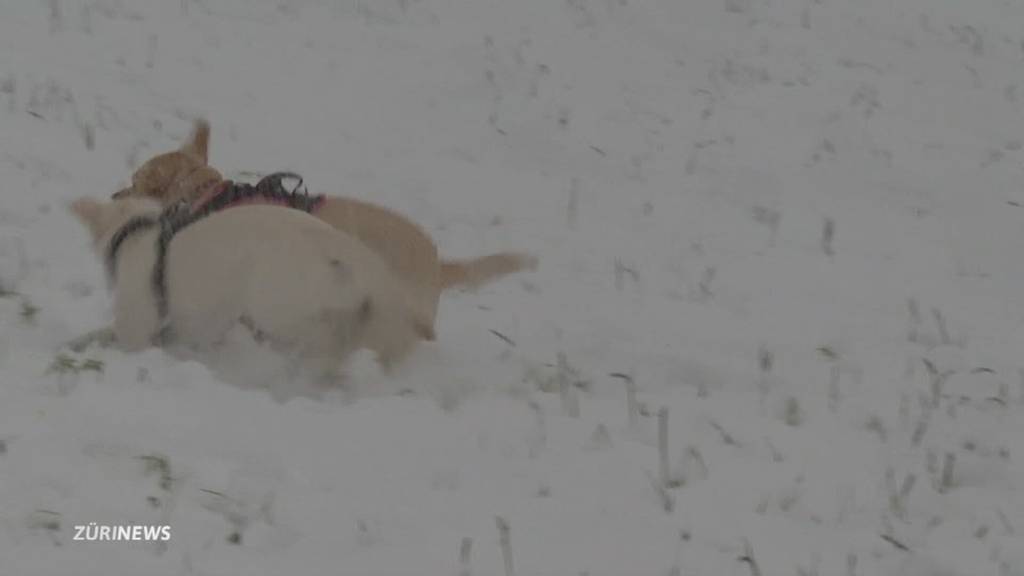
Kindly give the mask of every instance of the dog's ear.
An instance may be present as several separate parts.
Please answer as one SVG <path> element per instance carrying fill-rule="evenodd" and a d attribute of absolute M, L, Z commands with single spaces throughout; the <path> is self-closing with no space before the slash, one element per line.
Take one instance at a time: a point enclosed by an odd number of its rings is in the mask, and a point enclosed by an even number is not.
<path fill-rule="evenodd" d="M 182 145 L 181 151 L 201 159 L 204 164 L 208 164 L 208 148 L 210 133 L 210 126 L 208 121 L 203 118 L 197 118 L 194 123 L 193 131 L 188 142 Z"/>
<path fill-rule="evenodd" d="M 103 212 L 103 204 L 93 199 L 84 197 L 76 200 L 70 204 L 69 209 L 90 231 L 94 239 L 98 238 L 101 231 L 102 218 Z"/>

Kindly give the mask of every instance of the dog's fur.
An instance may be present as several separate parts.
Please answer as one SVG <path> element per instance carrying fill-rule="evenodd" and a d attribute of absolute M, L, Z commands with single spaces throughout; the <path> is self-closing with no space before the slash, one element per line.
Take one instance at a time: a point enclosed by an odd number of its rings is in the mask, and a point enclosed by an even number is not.
<path fill-rule="evenodd" d="M 217 342 L 240 321 L 273 344 L 294 351 L 327 373 L 337 369 L 352 351 L 365 347 L 374 351 L 385 368 L 406 355 L 420 338 L 434 339 L 429 319 L 418 317 L 404 284 L 378 256 L 355 239 L 300 211 L 255 205 L 214 213 L 181 229 L 168 243 L 165 263 L 167 318 L 160 319 L 152 282 L 158 228 L 143 229 L 124 240 L 116 254 L 117 265 L 112 282 L 114 301 L 113 335 L 124 350 L 144 349 L 166 326 L 176 342 L 202 347 Z M 127 197 L 106 202 L 83 198 L 72 203 L 71 210 L 90 231 L 97 252 L 105 257 L 116 232 L 136 216 L 158 215 L 163 208 L 153 199 Z"/>
<path fill-rule="evenodd" d="M 313 214 L 337 229 L 357 238 L 387 262 L 410 287 L 417 310 L 434 326 L 440 293 L 445 289 L 456 287 L 476 287 L 511 273 L 536 267 L 536 258 L 527 254 L 505 252 L 467 260 L 440 260 L 436 246 L 428 234 L 412 221 L 388 208 L 355 199 L 329 196 L 322 207 Z M 182 200 L 194 201 L 222 180 L 222 175 L 208 164 L 210 126 L 206 120 L 200 119 L 195 121 L 192 136 L 177 150 L 159 155 L 146 162 L 133 174 L 132 185 L 114 196 L 153 197 L 166 205 Z"/>

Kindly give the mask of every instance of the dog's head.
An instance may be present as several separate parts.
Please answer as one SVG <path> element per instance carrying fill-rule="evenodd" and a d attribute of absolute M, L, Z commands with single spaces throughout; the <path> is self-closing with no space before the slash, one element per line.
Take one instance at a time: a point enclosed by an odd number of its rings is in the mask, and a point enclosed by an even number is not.
<path fill-rule="evenodd" d="M 210 132 L 209 123 L 204 119 L 196 119 L 191 137 L 177 150 L 158 155 L 148 160 L 133 173 L 131 186 L 114 194 L 113 199 L 128 197 L 146 197 L 155 199 L 165 205 L 181 200 L 192 200 L 199 195 L 204 188 L 221 181 L 222 177 L 218 171 L 208 165 L 208 148 Z"/>
<path fill-rule="evenodd" d="M 69 209 L 89 231 L 94 244 L 99 250 L 115 234 L 118 229 L 134 217 L 149 214 L 159 214 L 162 208 L 156 201 L 148 198 L 137 198 L 128 196 L 108 201 L 99 201 L 92 198 L 83 197 L 76 200 L 70 204 Z"/>

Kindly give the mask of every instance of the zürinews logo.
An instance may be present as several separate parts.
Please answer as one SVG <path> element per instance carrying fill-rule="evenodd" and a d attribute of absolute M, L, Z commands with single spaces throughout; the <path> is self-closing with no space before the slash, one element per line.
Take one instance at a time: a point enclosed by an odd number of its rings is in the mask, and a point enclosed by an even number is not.
<path fill-rule="evenodd" d="M 171 540 L 171 527 L 166 525 L 102 525 L 92 522 L 86 525 L 74 525 L 75 533 L 72 540 L 94 542 L 98 541 L 113 542 L 121 542 L 140 541 L 144 542 L 167 541 Z"/>

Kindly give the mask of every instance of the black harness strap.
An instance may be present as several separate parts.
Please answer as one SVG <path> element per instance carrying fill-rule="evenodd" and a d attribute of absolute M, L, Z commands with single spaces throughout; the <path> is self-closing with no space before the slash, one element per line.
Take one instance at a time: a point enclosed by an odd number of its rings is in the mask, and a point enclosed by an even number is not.
<path fill-rule="evenodd" d="M 256 194 L 260 195 L 272 201 L 283 203 L 295 209 L 311 212 L 323 202 L 325 195 L 312 196 L 304 186 L 304 180 L 300 175 L 290 172 L 278 172 L 266 176 L 259 181 L 254 188 Z M 296 185 L 289 191 L 285 189 L 282 181 L 285 177 L 297 180 Z"/>
<path fill-rule="evenodd" d="M 108 279 L 112 282 L 116 276 L 117 268 L 117 259 L 118 253 L 126 240 L 138 233 L 146 231 L 158 224 L 158 218 L 151 215 L 145 215 L 132 218 L 115 233 L 110 242 L 105 259 Z"/>
<path fill-rule="evenodd" d="M 278 172 L 268 175 L 261 179 L 256 185 L 234 182 L 228 183 L 225 188 L 200 206 L 196 206 L 194 215 L 199 218 L 230 207 L 234 204 L 258 198 L 270 204 L 283 206 L 308 212 L 313 212 L 321 206 L 325 199 L 324 195 L 310 195 L 303 185 L 303 177 L 291 172 Z M 283 179 L 295 179 L 299 182 L 290 190 L 286 189 L 282 183 Z"/>
<path fill-rule="evenodd" d="M 159 228 L 155 243 L 155 260 L 151 276 L 151 285 L 157 309 L 160 327 L 156 338 L 165 333 L 169 307 L 166 280 L 166 260 L 170 242 L 176 233 L 198 219 L 188 214 L 187 203 L 178 203 L 164 209 L 158 216 L 148 215 L 139 216 L 131 219 L 117 231 L 111 240 L 106 257 L 108 277 L 112 284 L 116 277 L 118 254 L 125 241 L 135 235 L 155 228 Z"/>
<path fill-rule="evenodd" d="M 197 215 L 190 215 L 187 203 L 178 203 L 167 208 L 161 213 L 159 221 L 160 230 L 156 240 L 156 257 L 152 274 L 152 286 L 159 316 L 162 327 L 165 323 L 169 310 L 166 277 L 166 262 L 169 245 L 174 236 L 181 230 L 199 219 Z"/>

